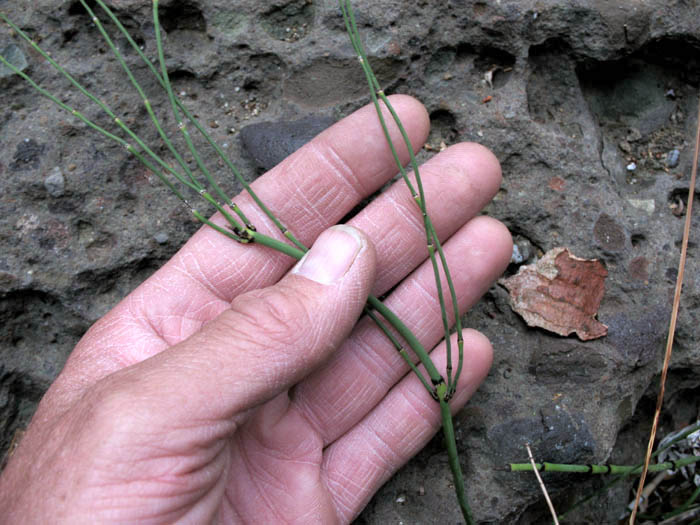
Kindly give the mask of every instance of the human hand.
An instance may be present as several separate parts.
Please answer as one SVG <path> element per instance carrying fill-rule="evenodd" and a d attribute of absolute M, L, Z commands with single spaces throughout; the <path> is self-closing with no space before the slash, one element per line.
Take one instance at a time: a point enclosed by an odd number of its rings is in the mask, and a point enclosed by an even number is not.
<path fill-rule="evenodd" d="M 205 226 L 170 261 L 91 328 L 76 347 L 63 370 L 42 401 L 24 437 L 0 479 L 0 505 L 8 522 L 35 523 L 127 522 L 330 523 L 351 521 L 392 473 L 423 447 L 439 427 L 439 408 L 379 329 L 365 317 L 356 325 L 369 292 L 379 295 L 393 289 L 386 302 L 429 349 L 440 341 L 443 330 L 419 211 L 402 181 L 395 184 L 350 221 L 349 226 L 324 231 L 389 180 L 396 170 L 372 107 L 365 107 L 326 131 L 253 184 L 259 196 L 304 243 L 316 242 L 306 259 L 293 267 L 293 259 L 260 246 L 238 244 Z M 499 189 L 500 169 L 494 156 L 478 145 L 460 143 L 432 158 L 422 168 L 428 208 L 448 259 L 462 311 L 468 309 L 503 271 L 511 253 L 511 239 L 503 224 L 477 214 Z M 451 408 L 458 411 L 485 377 L 491 362 L 491 347 L 483 334 L 464 329 L 465 366 Z M 415 146 L 424 144 L 429 126 L 425 109 L 411 97 L 395 96 L 391 98 Z M 244 194 L 235 200 L 261 231 L 275 231 Z M 444 342 L 431 353 L 439 369 L 444 369 Z"/>

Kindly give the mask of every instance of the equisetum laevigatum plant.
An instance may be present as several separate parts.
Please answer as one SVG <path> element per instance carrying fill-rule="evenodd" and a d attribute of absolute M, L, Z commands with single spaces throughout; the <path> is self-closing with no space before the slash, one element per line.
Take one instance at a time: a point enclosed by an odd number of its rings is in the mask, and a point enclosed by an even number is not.
<path fill-rule="evenodd" d="M 166 95 L 187 151 L 197 166 L 193 171 L 155 113 L 147 95 L 98 17 L 86 0 L 79 0 L 116 58 L 132 86 L 141 98 L 146 111 L 163 143 L 172 156 L 175 164 L 167 162 L 148 145 L 105 103 L 80 83 L 1 11 L 0 18 L 75 88 L 107 114 L 114 124 L 113 132 L 106 129 L 38 84 L 1 54 L 0 62 L 31 85 L 34 89 L 93 130 L 122 146 L 155 175 L 186 207 L 195 219 L 236 242 L 244 244 L 256 243 L 273 249 L 299 260 L 308 249 L 275 215 L 259 198 L 232 162 L 173 91 L 166 66 L 158 10 L 158 0 L 152 0 L 157 56 L 157 66 L 147 56 L 103 0 L 94 1 L 142 60 Z M 375 76 L 362 44 L 350 0 L 339 0 L 340 8 L 348 35 L 366 79 L 371 99 L 376 109 L 377 116 L 398 170 L 422 215 L 427 248 L 434 273 L 445 338 L 447 363 L 443 374 L 434 365 L 427 350 L 399 318 L 376 297 L 369 296 L 365 311 L 388 338 L 439 407 L 448 457 L 459 507 L 467 523 L 474 523 L 467 499 L 456 444 L 453 423 L 448 403 L 454 394 L 463 366 L 463 343 L 456 294 L 442 248 L 428 213 L 418 165 L 406 131 Z M 187 127 L 192 126 L 216 154 L 258 206 L 285 238 L 285 242 L 259 232 L 244 213 L 217 183 L 199 154 Z M 576 504 L 558 518 L 563 519 L 578 506 L 623 479 L 639 473 L 642 464 L 632 466 L 604 465 L 568 465 L 543 463 L 510 463 L 504 470 L 514 472 L 538 471 L 618 475 L 600 489 Z M 386 109 L 399 130 L 410 156 L 410 165 L 415 184 L 409 178 L 409 174 L 400 161 L 396 146 L 389 133 L 382 107 Z M 195 198 L 219 212 L 229 225 L 221 227 L 207 218 L 207 213 L 199 211 L 192 202 Z M 699 461 L 700 457 L 691 456 L 679 460 L 654 465 L 650 471 L 675 470 Z M 655 452 L 654 457 L 700 428 L 697 423 L 668 444 Z M 448 308 L 452 310 L 457 336 L 456 353 L 451 345 Z M 700 496 L 699 488 L 674 514 L 686 509 Z M 418 368 L 415 359 L 423 366 L 425 373 Z M 442 277 L 448 285 L 446 291 L 442 286 Z M 451 366 L 456 354 L 456 369 Z"/>
<path fill-rule="evenodd" d="M 158 0 L 153 0 L 153 20 L 156 42 L 158 67 L 149 59 L 108 6 L 101 0 L 95 2 L 149 69 L 167 97 L 176 123 L 189 155 L 194 159 L 196 170 L 191 169 L 172 138 L 167 134 L 148 97 L 110 35 L 86 0 L 80 1 L 139 96 L 162 142 L 172 156 L 173 163 L 167 162 L 148 145 L 104 102 L 78 81 L 2 12 L 0 18 L 75 88 L 108 115 L 114 125 L 111 131 L 93 121 L 78 109 L 67 104 L 0 55 L 0 62 L 31 85 L 34 89 L 93 130 L 122 146 L 155 175 L 189 210 L 198 221 L 236 242 L 244 244 L 257 243 L 298 259 L 308 250 L 259 198 L 228 157 L 174 93 L 166 66 L 158 10 Z M 455 291 L 442 247 L 426 209 L 425 197 L 417 161 L 406 131 L 374 74 L 362 44 L 352 7 L 348 0 L 340 0 L 340 8 L 349 38 L 365 76 L 373 104 L 396 165 L 422 216 L 427 248 L 434 273 L 446 345 L 447 364 L 443 373 L 437 369 L 428 352 L 417 338 L 392 311 L 376 297 L 370 295 L 365 310 L 390 341 L 439 407 L 449 463 L 459 506 L 466 522 L 473 523 L 473 517 L 466 499 L 464 480 L 457 451 L 453 422 L 448 403 L 454 394 L 463 366 L 463 349 L 462 330 Z M 284 236 L 285 242 L 259 232 L 244 213 L 222 189 L 200 156 L 189 131 L 190 126 L 199 133 L 258 206 Z M 400 132 L 410 156 L 410 166 L 415 182 L 411 182 L 409 174 L 400 161 L 396 146 L 389 133 L 382 107 L 386 109 Z M 227 227 L 219 226 L 207 218 L 207 213 L 199 211 L 192 202 L 196 197 L 225 217 Z M 452 348 L 450 315 L 448 309 L 452 310 L 457 337 L 456 350 Z M 413 361 L 417 358 L 425 372 Z M 456 354 L 456 367 L 451 366 Z M 443 277 L 448 289 L 442 287 Z"/>

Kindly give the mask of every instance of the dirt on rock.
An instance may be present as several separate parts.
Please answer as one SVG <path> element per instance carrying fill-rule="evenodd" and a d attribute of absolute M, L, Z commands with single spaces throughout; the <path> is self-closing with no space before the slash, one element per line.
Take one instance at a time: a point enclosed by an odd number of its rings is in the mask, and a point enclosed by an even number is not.
<path fill-rule="evenodd" d="M 500 160 L 504 176 L 501 191 L 485 212 L 508 225 L 520 250 L 506 276 L 560 246 L 580 258 L 600 260 L 608 274 L 597 319 L 609 328 L 606 337 L 585 342 L 529 327 L 509 306 L 507 290 L 496 284 L 465 318 L 466 325 L 483 331 L 492 341 L 496 355 L 488 379 L 455 421 L 469 498 L 479 523 L 543 523 L 548 519 L 538 486 L 529 475 L 500 472 L 505 463 L 527 460 L 526 441 L 540 460 L 583 463 L 636 462 L 644 449 L 671 305 L 689 183 L 700 81 L 700 14 L 693 2 L 651 0 L 622 3 L 551 0 L 459 0 L 415 2 L 357 0 L 354 4 L 364 41 L 387 92 L 412 94 L 425 104 L 434 123 L 422 161 L 445 145 L 471 140 L 488 146 Z M 185 207 L 125 151 L 67 114 L 6 69 L 0 69 L 0 412 L 0 452 L 28 422 L 37 403 L 85 329 L 163 264 L 198 227 Z M 257 176 L 259 155 L 248 153 L 238 135 L 243 127 L 264 122 L 286 122 L 270 132 L 274 137 L 292 121 L 327 122 L 341 118 L 369 101 L 336 2 L 290 0 L 219 2 L 207 0 L 162 1 L 168 67 L 176 91 L 248 178 Z M 150 143 L 158 141 L 141 102 L 78 1 L 0 1 L 0 8 Z M 440 435 L 380 490 L 356 523 L 457 523 L 461 520 Z M 700 347 L 693 327 L 700 323 L 700 269 L 692 236 L 662 435 L 697 419 L 700 381 Z M 44 59 L 4 26 L 0 28 L 0 50 L 8 49 L 27 74 L 101 125 L 110 126 L 108 116 L 82 98 Z M 149 0 L 109 0 L 110 5 L 149 56 L 156 50 Z M 576 523 L 615 523 L 628 503 L 629 484 L 604 494 L 577 512 Z M 564 509 L 578 496 L 601 482 L 551 474 L 544 477 L 558 508 Z M 124 39 L 117 40 L 160 114 L 168 114 L 168 101 Z M 220 182 L 232 195 L 240 189 L 231 176 Z M 210 152 L 204 160 L 219 165 Z"/>

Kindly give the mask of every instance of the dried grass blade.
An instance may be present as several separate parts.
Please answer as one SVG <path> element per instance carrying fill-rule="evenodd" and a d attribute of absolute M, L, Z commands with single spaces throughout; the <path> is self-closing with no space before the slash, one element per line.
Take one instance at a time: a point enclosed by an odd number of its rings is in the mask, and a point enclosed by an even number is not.
<path fill-rule="evenodd" d="M 679 265 L 668 335 L 658 397 L 644 464 L 636 494 L 633 510 L 630 516 L 629 524 L 634 525 L 652 453 L 665 390 L 665 384 L 671 356 L 682 287 L 692 215 L 693 197 L 694 197 L 700 145 L 700 99 L 698 105 L 698 113 L 696 121 L 697 128 L 691 178 L 688 193 L 688 200 Z"/>
<path fill-rule="evenodd" d="M 530 445 L 527 442 L 525 445 L 533 471 L 544 496 L 551 514 L 553 518 L 554 525 L 559 525 L 558 517 L 545 485 L 540 475 L 532 453 Z"/>

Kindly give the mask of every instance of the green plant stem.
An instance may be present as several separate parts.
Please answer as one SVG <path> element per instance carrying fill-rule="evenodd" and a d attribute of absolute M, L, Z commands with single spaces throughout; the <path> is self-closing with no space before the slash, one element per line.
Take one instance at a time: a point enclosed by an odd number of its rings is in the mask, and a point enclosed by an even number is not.
<path fill-rule="evenodd" d="M 446 369 L 448 384 L 436 382 L 431 371 L 427 369 L 435 386 L 434 396 L 440 404 L 443 428 L 450 466 L 453 476 L 457 498 L 465 521 L 470 524 L 474 522 L 466 498 L 463 476 L 457 451 L 452 418 L 447 401 L 454 393 L 462 367 L 463 353 L 463 345 L 460 319 L 456 295 L 445 257 L 436 232 L 427 212 L 424 192 L 417 162 L 408 135 L 390 102 L 381 88 L 370 66 L 363 48 L 350 2 L 341 0 L 341 7 L 348 32 L 368 82 L 372 99 L 384 134 L 396 163 L 406 184 L 422 214 L 426 235 L 426 242 L 433 269 L 445 335 L 447 360 Z M 440 263 L 449 286 L 458 334 L 459 358 L 458 372 L 452 378 L 452 366 L 450 332 L 439 270 L 435 254 L 436 250 L 440 255 Z M 409 153 L 418 191 L 414 189 L 400 160 L 391 138 L 379 104 L 378 97 L 384 103 L 398 127 Z"/>
<path fill-rule="evenodd" d="M 681 514 L 690 508 L 700 495 L 700 487 L 696 487 L 689 499 L 684 502 L 681 506 L 674 510 L 663 515 L 663 520 L 668 519 Z"/>
<path fill-rule="evenodd" d="M 447 391 L 447 386 L 443 384 L 437 388 L 437 392 L 441 413 L 443 433 L 445 440 L 446 449 L 448 454 L 448 460 L 453 477 L 456 495 L 460 509 L 465 520 L 468 525 L 474 524 L 474 520 L 466 496 L 464 481 L 464 477 L 462 471 L 457 448 L 452 416 L 449 405 L 446 399 Z"/>
<path fill-rule="evenodd" d="M 561 464 L 544 462 L 535 464 L 538 472 L 557 472 L 599 474 L 630 475 L 641 474 L 642 467 L 638 466 L 602 465 L 593 465 Z M 649 466 L 649 471 L 654 472 L 666 470 L 676 470 L 683 467 L 700 461 L 700 456 L 691 456 L 671 462 L 670 461 Z M 505 468 L 513 472 L 518 472 L 533 471 L 532 463 L 511 463 Z"/>
<path fill-rule="evenodd" d="M 202 197 L 213 205 L 226 219 L 235 231 L 242 231 L 244 226 L 231 216 L 228 212 L 197 180 L 187 164 L 177 150 L 165 131 L 156 115 L 148 98 L 121 54 L 97 17 L 85 0 L 80 0 L 81 3 L 129 79 L 132 85 L 141 98 L 149 116 L 163 142 L 171 153 L 180 167 L 185 173 L 191 183 L 190 187 L 199 193 Z M 229 201 L 225 194 L 216 186 L 225 202 Z M 166 81 L 166 89 L 172 97 L 172 90 L 168 90 L 170 84 Z M 153 4 L 157 14 L 157 0 Z M 211 184 L 211 175 L 207 178 Z M 157 40 L 160 32 L 156 32 Z"/>
<path fill-rule="evenodd" d="M 200 191 L 204 188 L 195 178 L 189 168 L 171 142 L 162 127 L 159 120 L 153 111 L 151 103 L 122 56 L 118 51 L 114 43 L 98 19 L 85 0 L 79 0 L 95 25 L 106 43 L 119 63 L 132 85 L 136 90 L 143 102 L 148 114 L 156 129 L 159 135 L 191 182 L 192 186 L 195 191 Z"/>
<path fill-rule="evenodd" d="M 92 122 L 83 114 L 71 106 L 68 105 L 60 100 L 48 91 L 40 86 L 30 77 L 11 63 L 2 55 L 0 55 L 0 62 L 11 70 L 34 88 L 36 91 L 67 112 L 80 119 L 83 123 L 126 148 L 129 146 L 128 142 L 120 137 L 113 134 L 102 127 Z M 4 16 L 0 11 L 0 18 Z"/>
<path fill-rule="evenodd" d="M 213 178 L 200 156 L 192 141 L 189 133 L 181 118 L 176 98 L 174 94 L 166 66 L 162 41 L 158 12 L 159 0 L 153 0 L 153 17 L 158 57 L 161 68 L 161 74 L 165 88 L 178 129 L 181 131 L 186 142 L 187 146 L 197 165 L 204 175 L 207 181 L 214 189 L 224 203 L 229 203 L 231 200 L 220 187 Z M 238 214 L 244 225 L 249 228 L 253 228 L 250 222 L 241 209 L 237 208 L 234 211 Z M 84 4 L 85 0 L 81 0 Z"/>
<path fill-rule="evenodd" d="M 416 375 L 426 390 L 432 394 L 435 388 L 429 384 L 424 375 L 417 366 L 416 366 L 405 348 L 394 334 L 390 330 L 382 320 L 375 313 L 371 307 L 367 306 L 365 309 L 365 313 L 373 320 L 391 342 L 400 355 Z"/>
<path fill-rule="evenodd" d="M 422 344 L 417 338 L 404 324 L 398 317 L 398 316 L 382 303 L 379 299 L 372 295 L 368 296 L 368 304 L 383 316 L 397 331 L 408 344 L 424 366 L 429 376 L 434 387 L 431 392 L 432 394 L 438 385 L 444 384 L 444 380 L 433 363 L 428 353 Z"/>
<path fill-rule="evenodd" d="M 77 116 L 91 127 L 122 145 L 149 169 L 155 173 L 190 209 L 196 219 L 226 236 L 241 243 L 253 242 L 268 247 L 299 260 L 308 249 L 304 246 L 298 247 L 290 245 L 250 228 L 241 228 L 237 230 L 238 225 L 234 223 L 234 232 L 214 223 L 192 207 L 184 197 L 167 179 L 158 167 L 144 158 L 142 154 L 126 141 L 112 134 L 90 121 L 83 115 L 60 101 L 54 96 L 39 86 L 25 74 L 13 66 L 0 55 L 0 59 L 14 71 L 19 74 L 41 93 L 67 111 Z M 427 351 L 420 342 L 395 314 L 385 306 L 374 296 L 370 296 L 368 302 L 375 309 L 389 322 L 406 341 L 429 373 L 433 384 L 440 384 L 442 378 L 432 363 Z M 122 122 L 108 107 L 82 86 L 24 33 L 0 12 L 0 17 L 4 20 L 49 61 L 53 67 L 65 76 L 87 96 L 94 101 L 118 123 Z M 187 184 L 187 180 L 180 175 L 177 179 L 193 189 L 203 198 L 212 204 L 231 222 L 231 218 L 209 194 Z M 129 130 L 130 136 L 136 137 L 138 143 L 150 157 L 168 172 L 172 174 L 176 173 L 159 157 Z M 116 46 L 111 49 L 117 54 Z M 122 124 L 122 129 L 129 129 Z"/>
<path fill-rule="evenodd" d="M 203 137 L 233 174 L 236 179 L 250 196 L 258 207 L 273 223 L 278 230 L 291 242 L 305 252 L 308 248 L 299 241 L 293 234 L 260 199 L 245 179 L 219 146 L 186 107 L 176 98 L 176 103 L 178 108 Z M 101 0 L 95 0 L 113 22 L 145 64 L 149 68 L 160 85 L 165 89 L 165 82 L 153 64 L 143 52 L 120 21 L 107 5 Z M 232 200 L 229 205 L 240 217 L 245 217 L 238 207 Z M 248 229 L 253 229 L 252 224 L 247 219 L 243 219 Z"/>
<path fill-rule="evenodd" d="M 561 521 L 565 520 L 567 516 L 577 508 L 593 498 L 597 495 L 607 490 L 611 487 L 628 477 L 630 474 L 629 472 L 620 475 L 575 503 L 565 512 L 558 516 Z M 699 430 L 700 430 L 700 423 L 697 423 L 680 434 L 674 439 L 664 446 L 660 448 L 651 455 L 652 459 L 657 456 L 678 442 L 684 439 L 691 434 Z M 643 461 L 634 466 L 635 469 L 643 467 L 644 463 Z"/>
<path fill-rule="evenodd" d="M 194 190 L 221 212 L 234 229 L 233 233 L 213 223 L 194 209 L 193 214 L 197 219 L 224 234 L 239 241 L 253 241 L 275 249 L 298 259 L 308 249 L 303 245 L 294 248 L 271 237 L 261 234 L 250 228 L 244 228 L 232 218 L 200 184 L 191 176 L 189 181 L 172 169 L 149 148 L 114 114 L 110 108 L 86 89 L 5 16 L 1 11 L 0 17 L 48 61 L 60 73 L 68 79 L 71 83 L 109 115 L 137 144 L 167 172 L 176 176 L 180 182 Z M 184 197 L 154 164 L 146 160 L 143 155 L 126 141 L 93 123 L 81 113 L 60 101 L 54 96 L 37 84 L 29 77 L 0 56 L 0 60 L 27 81 L 43 95 L 102 134 L 124 146 L 152 171 L 184 202 L 188 202 Z M 374 308 L 393 325 L 410 346 L 426 369 L 434 385 L 440 384 L 443 380 L 423 346 L 398 318 L 376 298 L 371 296 L 369 303 Z M 147 107 L 151 108 L 147 97 L 94 13 L 84 1 L 80 0 L 83 4 L 140 95 Z M 152 120 L 165 142 L 182 165 L 186 166 L 159 124 L 158 119 L 153 116 Z M 159 79 L 168 90 L 167 71 Z M 162 60 L 162 45 L 159 53 Z M 170 100 L 175 105 L 174 96 Z M 157 7 L 155 7 L 155 15 L 157 18 Z M 143 58 L 150 64 L 144 54 Z M 148 113 L 153 115 L 152 108 Z M 99 0 L 98 4 L 105 5 Z M 168 93 L 172 95 L 171 88 Z"/>
<path fill-rule="evenodd" d="M 162 172 L 146 159 L 142 156 L 140 152 L 123 139 L 111 133 L 102 127 L 93 122 L 82 113 L 61 101 L 49 92 L 40 86 L 30 77 L 7 61 L 4 56 L 0 55 L 0 61 L 32 86 L 36 90 L 41 94 L 63 109 L 71 114 L 96 131 L 124 147 L 130 153 L 137 157 L 138 160 L 159 177 L 169 190 L 173 192 L 176 196 L 179 199 L 189 207 L 189 203 L 178 189 L 164 176 Z"/>
<path fill-rule="evenodd" d="M 426 243 L 433 270 L 443 325 L 446 348 L 446 367 L 447 385 L 428 357 L 430 368 L 425 364 L 423 357 L 419 356 L 435 387 L 431 394 L 440 403 L 442 422 L 449 462 L 453 477 L 457 497 L 463 517 L 468 524 L 474 523 L 466 497 L 463 474 L 461 470 L 454 432 L 452 416 L 447 402 L 453 396 L 462 369 L 463 357 L 462 329 L 456 293 L 449 270 L 437 233 L 427 212 L 424 190 L 417 162 L 410 139 L 399 117 L 381 87 L 369 63 L 361 41 L 350 0 L 339 0 L 346 28 L 368 83 L 371 97 L 382 129 L 396 165 L 412 196 L 419 208 L 423 219 L 426 237 Z M 390 134 L 379 103 L 379 98 L 384 103 L 397 126 L 408 151 L 418 191 L 415 190 L 401 161 Z M 440 274 L 435 252 L 439 253 L 439 260 L 449 288 L 458 337 L 458 365 L 456 374 L 452 377 L 451 339 Z"/>
<path fill-rule="evenodd" d="M 112 119 L 114 123 L 126 133 L 136 144 L 166 172 L 172 174 L 179 182 L 193 190 L 199 192 L 200 186 L 194 185 L 181 174 L 172 168 L 166 163 L 156 154 L 127 126 L 123 122 L 107 105 L 89 91 L 62 67 L 24 32 L 7 18 L 4 13 L 0 11 L 0 18 L 6 23 L 46 60 L 63 76 L 84 95 L 96 104 Z M 102 133 L 108 138 L 114 138 L 114 135 L 96 125 L 91 125 L 92 128 Z M 12 70 L 26 79 L 29 78 L 7 62 L 3 62 L 10 66 Z M 66 110 L 67 106 L 59 103 L 59 106 Z M 127 142 L 122 139 L 117 141 L 126 144 Z M 41 91 L 39 92 L 46 95 L 47 91 Z M 35 82 L 31 82 L 32 86 L 36 86 Z M 54 101 L 55 97 L 47 97 Z"/>
<path fill-rule="evenodd" d="M 370 65 L 360 39 L 359 32 L 350 0 L 339 0 L 346 28 L 367 80 L 370 90 L 370 94 L 378 116 L 379 121 L 395 162 L 410 192 L 420 209 L 424 222 L 426 237 L 426 242 L 433 266 L 438 297 L 440 302 L 443 325 L 445 333 L 447 361 L 446 370 L 448 389 L 447 395 L 448 399 L 453 395 L 462 369 L 463 353 L 462 327 L 456 295 L 452 280 L 440 242 L 431 220 L 427 212 L 423 187 L 418 165 L 409 137 L 396 112 L 381 87 Z M 451 300 L 455 319 L 459 357 L 458 370 L 453 379 L 452 374 L 451 342 L 449 335 L 449 324 L 445 307 L 441 282 L 438 267 L 435 261 L 435 251 L 439 254 L 441 266 L 446 279 L 451 296 Z M 397 126 L 408 151 L 418 190 L 416 192 L 400 159 L 389 132 L 379 104 L 379 98 L 384 103 Z"/>

